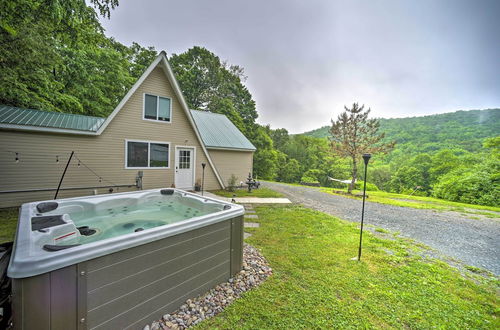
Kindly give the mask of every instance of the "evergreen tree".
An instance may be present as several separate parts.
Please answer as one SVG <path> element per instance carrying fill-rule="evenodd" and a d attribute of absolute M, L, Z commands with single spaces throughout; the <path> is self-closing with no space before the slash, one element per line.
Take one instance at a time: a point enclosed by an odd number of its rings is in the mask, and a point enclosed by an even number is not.
<path fill-rule="evenodd" d="M 360 106 L 355 102 L 350 109 L 344 106 L 345 111 L 339 115 L 336 121 L 332 121 L 332 125 L 330 129 L 332 150 L 342 157 L 349 157 L 352 162 L 352 179 L 348 189 L 349 194 L 354 188 L 357 177 L 357 165 L 363 153 L 388 153 L 394 146 L 396 142 L 382 143 L 381 141 L 386 135 L 378 132 L 380 124 L 377 119 L 367 119 L 371 109 L 364 111 L 364 105 Z"/>

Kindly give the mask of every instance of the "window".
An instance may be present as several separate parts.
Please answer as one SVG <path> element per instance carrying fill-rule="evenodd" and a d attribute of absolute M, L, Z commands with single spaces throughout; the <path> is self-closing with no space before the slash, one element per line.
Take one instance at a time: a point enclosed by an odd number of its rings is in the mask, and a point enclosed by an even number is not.
<path fill-rule="evenodd" d="M 171 99 L 148 94 L 145 94 L 144 103 L 144 119 L 153 120 L 157 121 L 170 122 L 171 116 Z"/>
<path fill-rule="evenodd" d="M 180 150 L 179 153 L 179 168 L 182 169 L 190 169 L 191 161 L 190 163 L 191 151 L 187 150 Z"/>
<path fill-rule="evenodd" d="M 148 143 L 134 142 L 128 142 L 127 151 L 127 167 L 148 167 Z"/>
<path fill-rule="evenodd" d="M 126 141 L 126 151 L 127 155 L 126 164 L 126 168 L 169 168 L 169 143 L 146 142 L 132 141 Z"/>
<path fill-rule="evenodd" d="M 151 143 L 149 144 L 150 156 L 150 162 L 149 160 L 150 167 L 168 167 L 168 155 L 169 145 L 167 144 Z"/>

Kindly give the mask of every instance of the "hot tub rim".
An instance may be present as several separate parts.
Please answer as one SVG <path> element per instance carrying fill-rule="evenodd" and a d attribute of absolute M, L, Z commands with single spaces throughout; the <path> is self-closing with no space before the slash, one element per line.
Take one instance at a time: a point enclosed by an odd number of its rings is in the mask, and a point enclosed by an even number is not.
<path fill-rule="evenodd" d="M 29 218 L 30 208 L 35 204 L 47 201 L 39 201 L 26 203 L 21 206 L 12 255 L 9 263 L 7 275 L 12 278 L 23 278 L 35 276 L 82 262 L 130 248 L 141 245 L 217 223 L 241 216 L 245 213 L 243 206 L 216 199 L 195 194 L 178 189 L 174 189 L 185 196 L 232 206 L 229 210 L 223 210 L 207 215 L 190 218 L 183 221 L 156 227 L 103 240 L 85 244 L 56 252 L 41 251 L 41 255 L 34 256 L 30 254 L 30 242 L 19 243 L 18 237 L 24 234 L 29 235 L 31 228 L 28 220 L 21 224 L 21 217 Z M 148 193 L 157 191 L 159 193 L 162 188 L 143 190 L 139 192 L 126 192 L 98 197 L 103 197 L 130 194 Z M 88 197 L 92 198 L 98 196 L 83 196 L 56 200 L 65 201 L 77 200 Z"/>

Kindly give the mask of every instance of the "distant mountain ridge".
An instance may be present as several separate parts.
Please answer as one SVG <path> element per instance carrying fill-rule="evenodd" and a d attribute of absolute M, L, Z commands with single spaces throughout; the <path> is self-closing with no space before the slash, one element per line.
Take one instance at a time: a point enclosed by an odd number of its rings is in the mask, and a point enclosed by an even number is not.
<path fill-rule="evenodd" d="M 495 109 L 458 111 L 449 113 L 403 118 L 380 119 L 380 132 L 386 132 L 386 140 L 396 140 L 397 144 L 397 149 L 404 151 L 406 149 L 419 152 L 431 152 L 443 149 L 463 149 L 472 152 L 480 151 L 483 139 L 500 135 L 500 107 Z M 329 126 L 325 126 L 318 129 L 303 133 L 305 135 L 320 138 L 325 138 L 329 136 Z"/>

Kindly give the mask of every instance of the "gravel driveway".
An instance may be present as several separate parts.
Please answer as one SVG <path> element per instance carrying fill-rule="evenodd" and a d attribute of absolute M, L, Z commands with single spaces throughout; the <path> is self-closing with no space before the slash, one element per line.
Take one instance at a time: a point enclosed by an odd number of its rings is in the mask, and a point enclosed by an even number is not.
<path fill-rule="evenodd" d="M 434 210 L 408 208 L 370 202 L 366 202 L 365 209 L 365 224 L 371 224 L 395 232 L 400 232 L 400 235 L 414 239 L 427 245 L 446 255 L 462 261 L 466 264 L 486 269 L 500 276 L 500 221 L 483 217 L 479 219 L 471 219 L 457 212 L 442 212 Z M 312 188 L 268 182 L 263 182 L 264 186 L 285 194 L 292 201 L 313 209 L 327 213 L 349 221 L 360 222 L 362 201 L 324 193 Z"/>

